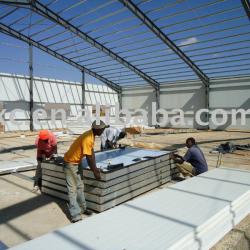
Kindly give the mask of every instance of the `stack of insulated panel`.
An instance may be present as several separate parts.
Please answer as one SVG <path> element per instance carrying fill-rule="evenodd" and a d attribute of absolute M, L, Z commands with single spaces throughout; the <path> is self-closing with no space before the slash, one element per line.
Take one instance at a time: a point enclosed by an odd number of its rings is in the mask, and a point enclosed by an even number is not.
<path fill-rule="evenodd" d="M 97 166 L 101 171 L 101 180 L 97 181 L 89 168 L 85 158 L 82 162 L 84 181 L 85 195 L 88 208 L 101 212 L 112 207 L 139 195 L 168 182 L 176 171 L 173 164 L 171 164 L 169 157 L 170 151 L 147 150 L 135 148 L 126 148 L 96 153 L 96 158 Z M 42 192 L 67 200 L 68 199 L 66 185 L 65 176 L 63 172 L 63 164 L 52 161 L 48 161 L 43 163 L 42 164 L 42 177 L 43 181 L 42 188 Z"/>
<path fill-rule="evenodd" d="M 121 249 L 134 250 L 208 250 L 245 217 L 250 213 L 250 172 L 238 169 L 217 168 L 192 178 L 159 190 L 120 205 L 112 209 L 85 219 L 80 222 L 72 224 L 13 248 L 13 250 L 55 249 L 66 250 L 92 249 L 99 250 Z"/>

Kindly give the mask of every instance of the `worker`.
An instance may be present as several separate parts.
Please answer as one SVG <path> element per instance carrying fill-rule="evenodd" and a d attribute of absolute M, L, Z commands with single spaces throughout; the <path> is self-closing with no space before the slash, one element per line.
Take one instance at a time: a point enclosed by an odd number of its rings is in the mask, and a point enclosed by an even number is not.
<path fill-rule="evenodd" d="M 92 128 L 78 137 L 73 143 L 65 154 L 64 157 L 64 170 L 66 181 L 68 193 L 69 201 L 69 210 L 71 217 L 72 222 L 74 223 L 82 219 L 81 216 L 81 212 L 87 215 L 91 215 L 93 213 L 87 209 L 86 204 L 84 193 L 83 170 L 81 164 L 82 158 L 86 157 L 87 162 L 94 175 L 97 180 L 101 180 L 100 171 L 96 166 L 95 156 L 94 149 L 95 136 L 101 136 L 106 126 L 104 122 L 100 120 L 99 125 L 95 120 L 92 124 Z"/>
<path fill-rule="evenodd" d="M 118 128 L 112 127 L 107 127 L 104 131 L 101 137 L 101 151 L 117 148 L 117 143 L 118 141 L 126 136 L 126 132 L 125 131 Z"/>
<path fill-rule="evenodd" d="M 184 157 L 181 156 L 177 154 L 173 154 L 171 157 L 174 161 L 180 172 L 181 173 L 182 173 L 184 177 L 188 176 L 192 177 L 208 171 L 208 167 L 203 153 L 199 147 L 198 147 L 194 138 L 191 137 L 186 139 L 186 145 L 188 149 Z"/>
<path fill-rule="evenodd" d="M 51 131 L 47 130 L 41 130 L 38 135 L 36 139 L 35 144 L 37 148 L 37 166 L 35 176 L 33 192 L 35 192 L 39 190 L 41 190 L 42 182 L 42 173 L 41 164 L 44 160 L 52 158 L 57 152 L 57 140 L 55 135 Z"/>

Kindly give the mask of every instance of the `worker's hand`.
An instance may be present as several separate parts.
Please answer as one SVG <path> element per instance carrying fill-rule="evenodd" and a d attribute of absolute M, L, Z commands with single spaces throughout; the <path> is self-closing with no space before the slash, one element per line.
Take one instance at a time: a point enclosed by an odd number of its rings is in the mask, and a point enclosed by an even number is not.
<path fill-rule="evenodd" d="M 174 160 L 176 158 L 174 154 L 172 152 L 170 155 L 170 159 Z"/>
<path fill-rule="evenodd" d="M 96 180 L 100 180 L 101 179 L 100 170 L 98 168 L 94 168 L 96 169 L 93 171 L 94 177 L 95 175 Z"/>
<path fill-rule="evenodd" d="M 56 158 L 56 156 L 57 155 L 53 154 L 49 157 L 48 156 L 48 160 L 52 160 Z"/>

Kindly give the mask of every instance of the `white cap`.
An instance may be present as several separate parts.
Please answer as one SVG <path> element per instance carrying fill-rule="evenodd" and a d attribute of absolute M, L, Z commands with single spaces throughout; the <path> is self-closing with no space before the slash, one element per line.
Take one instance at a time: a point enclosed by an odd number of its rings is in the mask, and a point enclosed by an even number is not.
<path fill-rule="evenodd" d="M 103 129 L 107 127 L 105 123 L 101 120 L 98 122 L 99 123 L 98 125 L 96 120 L 92 123 L 92 128 L 95 129 Z"/>

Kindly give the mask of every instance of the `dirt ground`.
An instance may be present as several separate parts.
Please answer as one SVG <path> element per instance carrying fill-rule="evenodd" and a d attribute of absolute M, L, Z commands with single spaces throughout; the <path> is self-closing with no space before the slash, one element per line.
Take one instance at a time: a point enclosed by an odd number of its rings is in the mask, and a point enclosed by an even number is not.
<path fill-rule="evenodd" d="M 33 183 L 34 170 L 19 173 L 0 175 L 0 242 L 9 247 L 14 246 L 23 242 L 37 237 L 69 224 L 70 224 L 67 205 L 64 201 L 42 194 L 35 194 L 31 192 Z M 218 155 L 210 152 L 213 148 L 226 141 L 230 141 L 236 144 L 250 144 L 250 132 L 233 131 L 229 132 L 221 131 L 211 131 L 207 132 L 203 131 L 181 131 L 174 133 L 169 130 L 161 130 L 143 131 L 142 135 L 128 138 L 124 140 L 124 143 L 133 146 L 143 146 L 147 148 L 155 148 L 169 150 L 178 150 L 180 154 L 184 154 L 186 150 L 184 144 L 186 138 L 192 136 L 197 140 L 206 157 L 210 169 L 216 167 Z M 35 148 L 33 146 L 35 135 L 31 133 L 23 138 L 20 134 L 0 135 L 0 149 L 6 150 L 0 154 L 0 160 L 11 160 L 17 157 L 26 157 L 28 156 L 35 157 Z M 244 169 L 250 170 L 250 151 L 237 151 L 231 154 L 226 154 L 222 156 L 222 166 Z M 67 149 L 76 136 L 61 137 L 58 145 L 59 153 L 63 154 Z M 100 146 L 100 141 L 97 137 L 96 141 L 95 150 L 99 150 Z M 22 145 L 26 146 L 26 150 L 22 150 Z M 169 182 L 166 186 L 173 184 L 175 182 Z"/>

